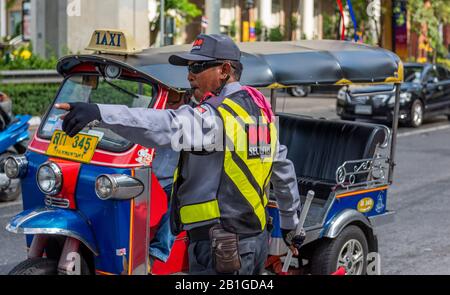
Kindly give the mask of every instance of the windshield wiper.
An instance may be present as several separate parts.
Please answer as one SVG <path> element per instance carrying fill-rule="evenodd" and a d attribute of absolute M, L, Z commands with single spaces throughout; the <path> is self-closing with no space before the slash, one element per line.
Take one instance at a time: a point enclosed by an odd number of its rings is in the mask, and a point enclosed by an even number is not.
<path fill-rule="evenodd" d="M 119 86 L 109 81 L 105 78 L 104 77 L 104 81 L 110 85 L 111 86 L 118 90 L 123 92 L 133 97 L 134 98 L 139 98 L 139 96 Z"/>

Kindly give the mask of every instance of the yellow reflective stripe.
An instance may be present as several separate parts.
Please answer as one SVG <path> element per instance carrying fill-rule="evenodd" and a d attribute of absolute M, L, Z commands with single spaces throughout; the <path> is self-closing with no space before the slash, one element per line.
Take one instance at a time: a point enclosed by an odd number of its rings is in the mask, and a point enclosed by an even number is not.
<path fill-rule="evenodd" d="M 245 175 L 237 165 L 232 159 L 231 152 L 227 151 L 225 153 L 225 164 L 224 168 L 225 172 L 241 193 L 251 205 L 261 224 L 261 229 L 263 230 L 265 226 L 266 222 L 265 210 L 260 197 Z"/>
<path fill-rule="evenodd" d="M 220 217 L 220 212 L 218 202 L 217 200 L 213 200 L 208 202 L 190 205 L 188 205 L 181 207 L 180 212 L 181 222 L 184 224 L 188 224 L 205 221 L 215 219 Z"/>
<path fill-rule="evenodd" d="M 252 119 L 258 119 L 256 118 L 252 118 L 252 116 L 245 111 L 241 106 L 230 99 L 228 99 L 228 98 L 224 100 L 223 103 L 224 104 L 231 108 L 246 124 L 253 124 L 257 123 Z"/>
<path fill-rule="evenodd" d="M 218 109 L 224 119 L 224 123 L 227 135 L 233 140 L 234 150 L 241 160 L 242 160 L 252 173 L 260 188 L 262 188 L 272 161 L 262 161 L 261 158 L 249 159 L 248 160 L 247 155 L 248 149 L 247 134 L 239 123 L 234 116 L 224 109 Z M 240 138 L 240 142 L 238 142 L 238 136 L 244 137 L 244 139 Z"/>

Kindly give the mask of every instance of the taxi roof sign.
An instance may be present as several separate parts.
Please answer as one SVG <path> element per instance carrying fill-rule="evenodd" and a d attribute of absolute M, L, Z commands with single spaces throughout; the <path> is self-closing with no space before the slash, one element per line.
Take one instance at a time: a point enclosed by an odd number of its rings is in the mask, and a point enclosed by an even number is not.
<path fill-rule="evenodd" d="M 121 54 L 125 55 L 137 53 L 143 51 L 136 47 L 134 40 L 127 32 L 118 30 L 107 29 L 95 30 L 90 41 L 89 45 L 85 50 L 90 50 L 114 54 Z"/>

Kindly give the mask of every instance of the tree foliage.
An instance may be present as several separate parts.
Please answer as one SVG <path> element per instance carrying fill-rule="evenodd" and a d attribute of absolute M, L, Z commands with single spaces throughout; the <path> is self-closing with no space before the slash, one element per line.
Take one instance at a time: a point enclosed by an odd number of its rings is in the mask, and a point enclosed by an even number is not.
<path fill-rule="evenodd" d="M 441 23 L 442 24 L 450 23 L 450 6 L 448 0 L 435 0 L 429 1 L 429 5 L 425 5 L 426 0 L 408 0 L 407 8 L 410 14 L 412 28 L 416 33 L 420 34 L 422 29 L 422 24 L 427 24 L 427 31 L 426 35 L 429 42 L 434 51 L 434 58 L 437 55 L 442 56 L 446 54 L 446 49 L 443 45 L 443 41 L 439 31 Z"/>

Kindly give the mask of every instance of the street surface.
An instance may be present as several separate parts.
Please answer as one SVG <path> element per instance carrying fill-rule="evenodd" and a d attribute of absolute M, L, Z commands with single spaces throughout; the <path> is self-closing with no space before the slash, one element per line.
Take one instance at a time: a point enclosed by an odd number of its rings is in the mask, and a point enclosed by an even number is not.
<path fill-rule="evenodd" d="M 450 207 L 450 124 L 444 116 L 427 122 L 421 128 L 415 129 L 401 127 L 398 140 L 397 155 L 397 166 L 395 171 L 394 182 L 388 193 L 388 208 L 397 212 L 395 222 L 378 228 L 378 236 L 380 248 L 382 270 L 382 274 L 450 274 L 450 219 L 449 215 Z M 2 249 L 0 256 L 0 274 L 5 274 L 15 265 L 26 258 L 25 240 L 23 236 L 11 234 L 4 230 L 5 226 L 10 218 L 21 211 L 21 200 L 11 203 L 0 203 L 0 245 Z M 331 97 L 320 97 L 316 95 L 306 98 L 296 98 L 280 96 L 277 102 L 277 110 L 292 113 L 299 113 L 316 117 L 337 118 L 335 111 L 335 99 Z"/>

